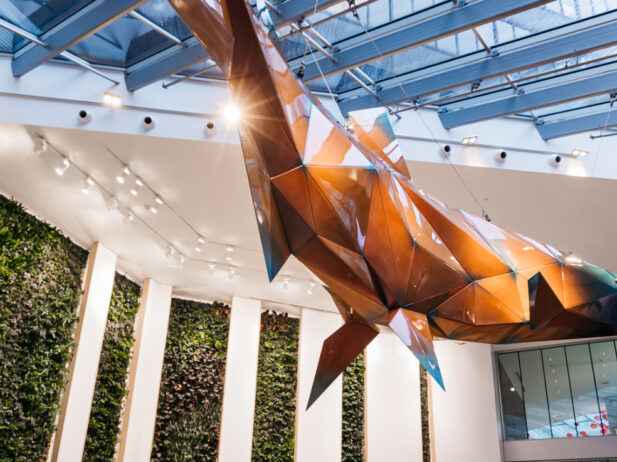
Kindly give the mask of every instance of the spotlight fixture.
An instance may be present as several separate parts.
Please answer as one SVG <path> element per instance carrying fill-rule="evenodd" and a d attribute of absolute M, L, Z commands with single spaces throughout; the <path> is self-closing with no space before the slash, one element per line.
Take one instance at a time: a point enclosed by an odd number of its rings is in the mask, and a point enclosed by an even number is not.
<path fill-rule="evenodd" d="M 227 261 L 232 261 L 232 257 L 230 256 L 226 256 L 225 259 Z"/>
<path fill-rule="evenodd" d="M 228 277 L 229 279 L 233 279 L 235 275 L 235 270 L 233 267 L 228 270 Z"/>
<path fill-rule="evenodd" d="M 469 145 L 473 144 L 477 141 L 478 137 L 479 136 L 470 136 L 462 139 L 462 144 L 465 145 Z"/>
<path fill-rule="evenodd" d="M 216 124 L 212 121 L 207 121 L 204 126 L 204 130 L 206 134 L 206 135 L 211 136 L 215 135 L 217 131 Z"/>
<path fill-rule="evenodd" d="M 150 116 L 145 116 L 143 120 L 142 125 L 145 130 L 150 130 L 154 128 L 155 126 L 155 120 Z"/>
<path fill-rule="evenodd" d="M 83 110 L 83 109 L 79 111 L 78 116 L 78 120 L 81 124 L 85 124 L 91 121 L 92 119 L 91 115 L 85 110 Z"/>
<path fill-rule="evenodd" d="M 128 167 L 125 166 L 120 174 L 116 177 L 116 181 L 121 184 L 124 184 L 126 180 L 130 175 L 130 171 Z"/>
<path fill-rule="evenodd" d="M 285 277 L 287 278 L 284 278 L 283 283 L 283 287 L 285 290 L 288 289 L 289 283 L 289 278 Z"/>
<path fill-rule="evenodd" d="M 68 159 L 64 158 L 60 166 L 56 167 L 55 169 L 55 173 L 60 176 L 64 175 L 64 174 L 68 169 L 70 167 L 70 163 Z"/>
<path fill-rule="evenodd" d="M 91 177 L 87 177 L 83 187 L 82 186 L 81 192 L 85 195 L 89 195 L 95 183 Z"/>
<path fill-rule="evenodd" d="M 47 141 L 43 138 L 38 138 L 36 143 L 33 147 L 33 152 L 36 154 L 40 154 L 47 151 L 48 147 L 48 145 Z"/>
<path fill-rule="evenodd" d="M 137 196 L 139 193 L 140 188 L 143 186 L 143 181 L 136 177 L 134 186 L 131 188 L 130 192 L 133 196 Z"/>
<path fill-rule="evenodd" d="M 242 116 L 241 112 L 238 106 L 230 102 L 231 103 L 227 103 L 223 110 L 223 116 L 229 123 L 234 124 L 239 122 Z"/>
<path fill-rule="evenodd" d="M 105 201 L 106 207 L 108 211 L 112 211 L 118 209 L 119 203 L 119 202 L 115 196 L 109 196 Z"/>
<path fill-rule="evenodd" d="M 501 163 L 505 162 L 506 159 L 508 154 L 507 153 L 506 151 L 497 151 L 495 154 L 495 159 L 496 161 Z"/>
<path fill-rule="evenodd" d="M 197 245 L 196 247 L 195 245 L 195 251 L 200 252 L 202 252 L 202 248 L 201 245 Z"/>
<path fill-rule="evenodd" d="M 567 262 L 573 265 L 582 266 L 582 259 L 574 255 L 570 254 L 565 258 L 566 262 Z"/>
<path fill-rule="evenodd" d="M 445 158 L 449 158 L 451 154 L 451 146 L 449 145 L 445 145 L 442 147 L 440 147 L 440 154 Z"/>
<path fill-rule="evenodd" d="M 203 245 L 206 242 L 203 236 L 199 236 L 197 239 L 198 243 Z"/>
<path fill-rule="evenodd" d="M 129 211 L 128 210 L 125 216 L 128 221 L 133 222 L 135 219 L 135 217 L 133 213 Z"/>
<path fill-rule="evenodd" d="M 226 247 L 226 251 L 229 252 L 234 252 L 235 248 L 233 246 L 229 245 L 227 246 Z"/>
<path fill-rule="evenodd" d="M 551 156 L 549 163 L 553 168 L 558 168 L 560 164 L 562 161 L 562 157 L 559 155 L 554 155 L 556 156 Z"/>
<path fill-rule="evenodd" d="M 317 286 L 316 285 L 315 283 L 311 281 L 309 287 L 307 291 L 307 294 L 311 295 L 313 293 L 313 289 Z"/>
<path fill-rule="evenodd" d="M 162 199 L 158 196 L 157 195 L 154 199 L 155 203 L 159 205 L 162 205 L 163 203 Z"/>
<path fill-rule="evenodd" d="M 208 263 L 208 266 L 209 270 L 213 270 L 214 269 L 216 265 L 213 263 Z"/>
<path fill-rule="evenodd" d="M 588 151 L 578 149 L 574 149 L 571 154 L 575 157 L 584 157 L 588 155 Z"/>
<path fill-rule="evenodd" d="M 119 95 L 109 92 L 104 92 L 103 97 L 103 104 L 110 107 L 117 108 L 121 106 L 122 104 L 122 99 Z"/>

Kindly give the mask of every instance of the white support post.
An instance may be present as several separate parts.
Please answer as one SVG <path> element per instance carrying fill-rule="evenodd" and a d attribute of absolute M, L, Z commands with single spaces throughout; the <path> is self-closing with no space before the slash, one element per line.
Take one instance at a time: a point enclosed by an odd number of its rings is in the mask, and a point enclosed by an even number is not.
<path fill-rule="evenodd" d="M 295 462 L 340 462 L 342 446 L 342 377 L 337 378 L 312 406 L 307 412 L 306 409 L 323 342 L 343 324 L 339 315 L 305 309 L 301 313 L 298 362 L 299 360 L 296 411 L 295 455 Z"/>
<path fill-rule="evenodd" d="M 422 460 L 422 439 L 419 373 L 419 362 L 397 336 L 386 330 L 373 340 L 366 350 L 366 380 L 365 385 L 366 429 L 365 433 L 367 462 L 377 462 L 386 460 L 392 462 Z"/>
<path fill-rule="evenodd" d="M 221 429 L 218 462 L 250 462 L 251 458 L 256 386 L 261 318 L 261 301 L 237 297 L 233 297 L 232 303 L 226 365 L 221 423 Z"/>
<path fill-rule="evenodd" d="M 79 309 L 79 319 L 75 336 L 76 347 L 69 368 L 68 382 L 63 395 L 57 430 L 53 440 L 50 461 L 55 462 L 81 462 L 86 439 L 100 356 L 113 285 L 117 258 L 115 254 L 97 242 L 91 249 L 84 279 L 84 290 Z"/>
<path fill-rule="evenodd" d="M 143 286 L 139 310 L 137 316 L 135 333 L 136 337 L 133 358 L 131 362 L 129 380 L 129 391 L 125 407 L 125 412 L 122 423 L 118 462 L 146 462 L 150 461 L 157 409 L 158 399 L 170 311 L 172 291 L 171 286 L 158 283 L 147 278 Z"/>

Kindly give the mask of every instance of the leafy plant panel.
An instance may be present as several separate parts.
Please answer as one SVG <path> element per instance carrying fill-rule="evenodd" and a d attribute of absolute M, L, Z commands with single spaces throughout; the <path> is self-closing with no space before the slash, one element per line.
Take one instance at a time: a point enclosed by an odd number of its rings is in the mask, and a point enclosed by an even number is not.
<path fill-rule="evenodd" d="M 294 438 L 298 352 L 299 319 L 289 318 L 286 313 L 262 312 L 256 395 L 252 457 L 252 461 L 292 461 L 294 457 Z"/>
<path fill-rule="evenodd" d="M 216 461 L 219 437 L 220 409 L 222 398 L 229 326 L 229 307 L 220 303 L 207 304 L 173 298 L 172 303 L 166 347 L 152 454 L 152 460 L 162 462 L 207 461 Z"/>
<path fill-rule="evenodd" d="M 0 364 L 0 460 L 33 462 L 45 460 L 59 407 L 73 344 L 73 336 L 80 296 L 82 275 L 87 259 L 87 253 L 53 228 L 25 212 L 19 204 L 0 195 Z"/>

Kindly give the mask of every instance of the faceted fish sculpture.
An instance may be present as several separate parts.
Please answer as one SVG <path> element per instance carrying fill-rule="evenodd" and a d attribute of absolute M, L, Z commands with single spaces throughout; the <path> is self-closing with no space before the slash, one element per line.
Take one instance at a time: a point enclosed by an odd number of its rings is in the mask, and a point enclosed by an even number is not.
<path fill-rule="evenodd" d="M 309 401 L 309 407 L 378 333 L 377 324 L 389 325 L 442 387 L 443 381 L 433 346 L 432 336 L 473 342 L 504 343 L 612 335 L 617 334 L 617 275 L 460 210 L 450 208 L 418 188 L 411 179 L 385 112 L 376 109 L 350 114 L 355 137 L 340 125 L 292 73 L 270 34 L 271 26 L 244 0 L 171 0 L 172 5 L 228 78 L 232 99 L 244 109 L 240 129 L 243 152 L 270 281 L 274 278 L 291 253 L 324 282 L 346 323 L 324 342 Z"/>

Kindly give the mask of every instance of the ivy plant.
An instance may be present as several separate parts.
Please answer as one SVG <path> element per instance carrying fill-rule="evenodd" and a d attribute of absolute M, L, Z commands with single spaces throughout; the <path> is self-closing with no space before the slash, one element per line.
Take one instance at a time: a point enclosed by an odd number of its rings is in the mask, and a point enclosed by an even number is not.
<path fill-rule="evenodd" d="M 252 461 L 292 461 L 294 457 L 295 402 L 297 377 L 299 323 L 298 319 L 288 317 L 287 313 L 266 312 L 262 312 L 256 393 L 252 456 Z"/>
<path fill-rule="evenodd" d="M 90 462 L 109 462 L 113 460 L 118 439 L 119 427 L 124 398 L 127 393 L 127 378 L 131 352 L 134 341 L 134 323 L 139 304 L 140 287 L 123 276 L 116 274 L 110 305 L 99 365 L 83 460 Z"/>
<path fill-rule="evenodd" d="M 430 418 L 429 414 L 430 410 L 429 406 L 428 393 L 429 382 L 427 370 L 420 363 L 419 367 L 420 369 L 420 391 L 421 413 L 422 440 L 423 454 L 423 462 L 431 462 L 431 450 L 430 427 Z"/>
<path fill-rule="evenodd" d="M 229 307 L 220 303 L 207 304 L 173 298 L 169 323 L 152 454 L 152 460 L 157 462 L 216 461 L 219 437 L 220 411 L 222 400 L 225 365 L 229 327 Z"/>
<path fill-rule="evenodd" d="M 45 460 L 53 432 L 67 373 L 67 364 L 71 358 L 73 339 L 81 290 L 82 274 L 86 264 L 87 253 L 53 228 L 30 215 L 16 202 L 0 196 L 0 365 L 0 461 L 41 461 Z"/>
<path fill-rule="evenodd" d="M 363 460 L 364 434 L 364 355 L 361 354 L 349 365 L 343 375 L 343 383 L 342 448 L 342 462 L 359 462 Z"/>

